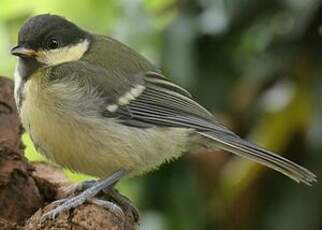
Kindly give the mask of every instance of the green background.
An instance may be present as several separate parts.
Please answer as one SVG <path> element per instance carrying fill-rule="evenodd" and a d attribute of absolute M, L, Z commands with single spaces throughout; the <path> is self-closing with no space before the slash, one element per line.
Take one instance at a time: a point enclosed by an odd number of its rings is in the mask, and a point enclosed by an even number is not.
<path fill-rule="evenodd" d="M 10 47 L 14 46 L 19 28 L 28 17 L 42 13 L 56 13 L 64 16 L 90 31 L 109 35 L 122 41 L 144 55 L 163 71 L 170 79 L 190 90 L 197 100 L 212 112 L 229 127 L 240 135 L 281 154 L 311 169 L 321 177 L 322 149 L 322 2 L 317 0 L 278 0 L 268 1 L 246 0 L 99 0 L 65 1 L 61 0 L 49 1 L 0 0 L 0 74 L 12 78 L 15 60 L 9 53 Z M 311 187 L 298 184 L 275 172 L 222 151 L 209 152 L 205 151 L 186 155 L 177 161 L 162 166 L 158 171 L 122 182 L 118 186 L 121 192 L 129 196 L 141 211 L 142 217 L 141 229 L 192 229 L 244 229 L 283 230 L 322 229 L 322 184 L 318 183 Z M 32 160 L 45 160 L 42 156 L 36 153 L 28 136 L 24 135 L 23 139 L 27 146 L 27 157 Z M 88 176 L 76 174 L 66 170 L 66 174 L 74 181 L 85 180 Z"/>

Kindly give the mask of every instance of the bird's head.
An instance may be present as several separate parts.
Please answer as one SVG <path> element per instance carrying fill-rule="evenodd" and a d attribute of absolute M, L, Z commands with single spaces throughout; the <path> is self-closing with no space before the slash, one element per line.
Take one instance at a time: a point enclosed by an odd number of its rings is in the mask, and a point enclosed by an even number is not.
<path fill-rule="evenodd" d="M 26 72 L 32 72 L 41 66 L 47 66 L 60 64 L 66 62 L 75 61 L 81 58 L 88 49 L 90 42 L 90 34 L 64 18 L 56 15 L 46 14 L 35 16 L 27 20 L 20 29 L 18 37 L 18 45 L 11 49 L 11 54 L 17 56 L 26 64 L 26 69 L 31 68 Z"/>

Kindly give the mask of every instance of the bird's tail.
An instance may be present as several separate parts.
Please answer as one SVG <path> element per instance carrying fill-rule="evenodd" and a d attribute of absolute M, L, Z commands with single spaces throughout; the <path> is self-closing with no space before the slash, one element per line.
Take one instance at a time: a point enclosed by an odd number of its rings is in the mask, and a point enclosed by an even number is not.
<path fill-rule="evenodd" d="M 237 136 L 229 135 L 224 135 L 224 136 L 214 132 L 200 132 L 199 134 L 216 142 L 215 147 L 228 151 L 235 154 L 252 160 L 278 171 L 294 180 L 299 183 L 301 182 L 310 185 L 317 180 L 316 175 L 311 172 L 305 168 L 283 157 L 262 148 L 242 139 Z"/>

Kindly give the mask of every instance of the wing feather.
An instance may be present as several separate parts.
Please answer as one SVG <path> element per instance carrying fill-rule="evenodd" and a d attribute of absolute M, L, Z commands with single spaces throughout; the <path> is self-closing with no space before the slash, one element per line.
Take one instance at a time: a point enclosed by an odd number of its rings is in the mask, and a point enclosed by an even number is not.
<path fill-rule="evenodd" d="M 189 128 L 194 130 L 202 136 L 208 139 L 211 146 L 218 147 L 246 158 L 248 158 L 267 166 L 286 175 L 297 182 L 302 182 L 308 185 L 317 180 L 315 176 L 312 172 L 289 160 L 244 140 L 222 125 L 204 108 L 192 99 L 190 94 L 181 88 L 172 83 L 167 82 L 157 73 L 155 77 L 151 72 L 144 76 L 145 88 L 142 94 L 128 104 L 120 107 L 117 111 L 119 121 L 128 125 L 142 127 L 160 126 Z"/>
<path fill-rule="evenodd" d="M 120 121 L 126 124 L 128 123 L 133 124 L 132 120 L 137 120 L 141 122 L 145 122 L 150 125 L 174 127 L 192 128 L 199 131 L 219 131 L 226 134 L 235 136 L 235 134 L 216 121 L 213 115 L 210 113 L 203 107 L 193 100 L 188 92 L 182 88 L 162 78 L 160 74 L 151 72 L 150 72 L 144 76 L 145 82 L 145 89 L 141 95 L 134 100 L 133 100 L 128 104 L 120 107 L 116 112 L 119 116 Z"/>

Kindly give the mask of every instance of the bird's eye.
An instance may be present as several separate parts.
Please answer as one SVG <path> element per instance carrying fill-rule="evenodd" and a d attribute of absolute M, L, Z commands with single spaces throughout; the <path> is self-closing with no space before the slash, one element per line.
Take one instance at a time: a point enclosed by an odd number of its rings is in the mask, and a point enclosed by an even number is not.
<path fill-rule="evenodd" d="M 57 39 L 53 38 L 51 39 L 49 39 L 47 43 L 47 48 L 52 49 L 57 49 L 59 46 L 59 41 Z"/>

